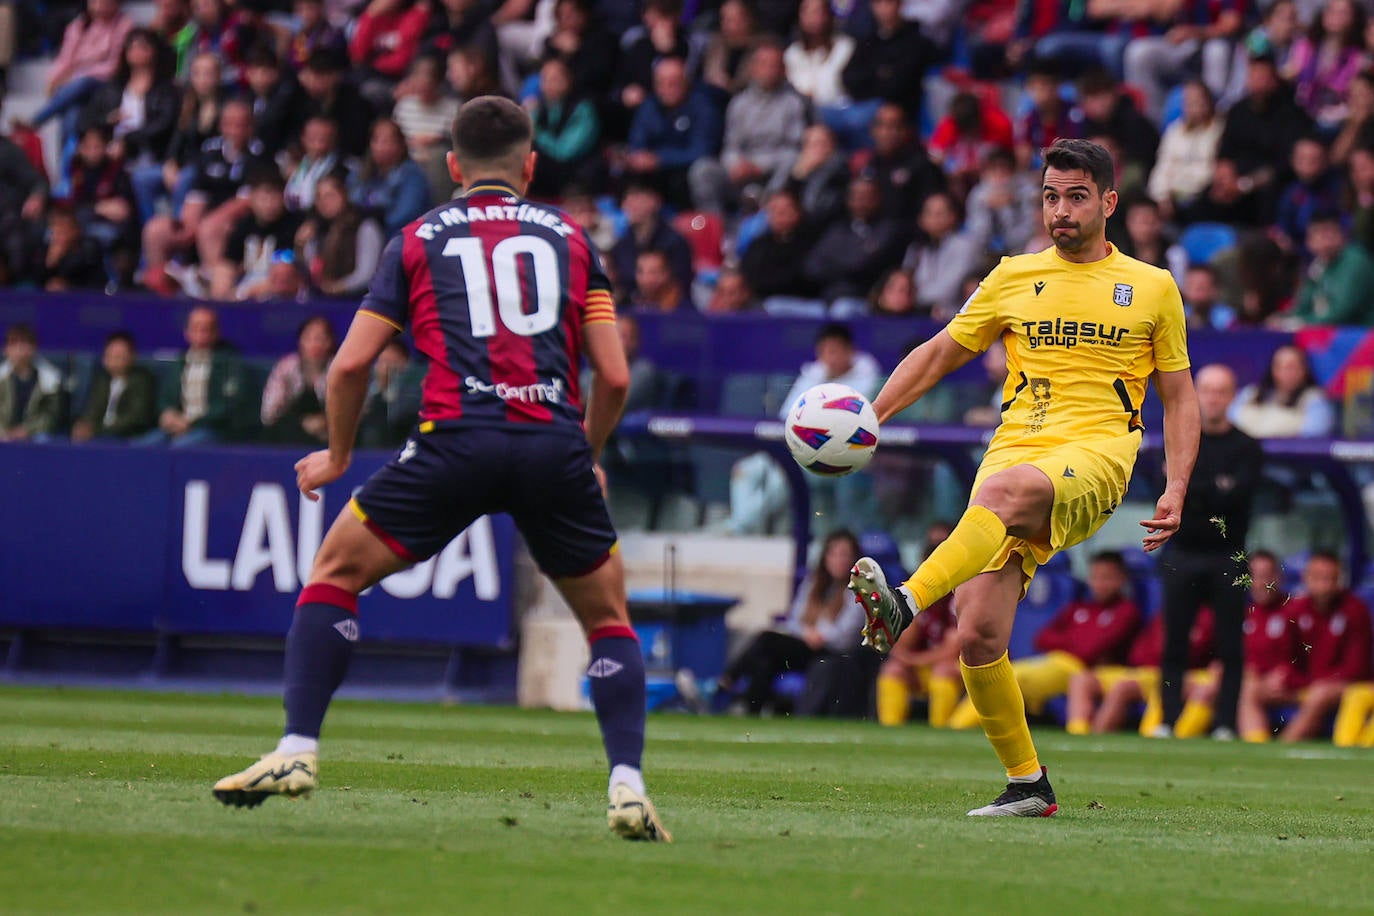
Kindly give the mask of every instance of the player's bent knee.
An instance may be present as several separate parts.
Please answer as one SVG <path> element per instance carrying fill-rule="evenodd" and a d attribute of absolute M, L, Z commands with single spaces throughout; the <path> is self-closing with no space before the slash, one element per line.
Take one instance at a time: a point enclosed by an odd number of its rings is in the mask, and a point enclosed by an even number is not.
<path fill-rule="evenodd" d="M 980 487 L 972 502 L 991 510 L 1007 528 L 1008 532 L 1016 536 L 1031 536 L 1043 526 L 1048 509 L 1053 500 L 1053 486 L 1041 471 L 1031 466 L 1015 466 L 990 476 Z"/>
<path fill-rule="evenodd" d="M 1007 650 L 1007 634 L 992 621 L 970 622 L 961 621 L 957 632 L 960 654 L 966 664 L 975 666 L 989 664 L 998 660 Z"/>

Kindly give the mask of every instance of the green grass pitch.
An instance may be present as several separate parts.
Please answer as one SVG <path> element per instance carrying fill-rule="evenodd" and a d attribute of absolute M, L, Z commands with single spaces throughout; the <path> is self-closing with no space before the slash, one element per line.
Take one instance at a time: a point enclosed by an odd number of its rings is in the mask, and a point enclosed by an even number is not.
<path fill-rule="evenodd" d="M 228 810 L 211 800 L 210 784 L 269 747 L 281 720 L 275 699 L 0 687 L 0 913 L 538 913 L 1255 913 L 1370 912 L 1374 896 L 1374 754 L 1316 744 L 1295 748 L 1148 741 L 1131 736 L 1079 740 L 1044 729 L 1036 733 L 1043 759 L 1051 765 L 1062 813 L 1052 820 L 971 820 L 963 814 L 1001 789 L 1000 772 L 982 735 L 832 722 L 651 717 L 646 769 L 650 790 L 677 842 L 672 845 L 630 844 L 605 830 L 604 766 L 592 716 L 486 708 L 339 702 L 326 728 L 321 790 L 308 801 L 271 800 L 257 810 Z"/>

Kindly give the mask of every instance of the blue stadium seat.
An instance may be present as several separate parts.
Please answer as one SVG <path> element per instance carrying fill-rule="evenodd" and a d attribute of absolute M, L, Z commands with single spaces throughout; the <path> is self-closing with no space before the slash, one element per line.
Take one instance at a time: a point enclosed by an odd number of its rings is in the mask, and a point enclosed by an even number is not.
<path fill-rule="evenodd" d="M 1179 242 L 1186 254 L 1189 265 L 1207 264 L 1219 253 L 1237 245 L 1237 232 L 1231 226 L 1219 223 L 1195 223 L 1184 230 L 1180 237 Z"/>
<path fill-rule="evenodd" d="M 760 373 L 733 373 L 725 377 L 722 384 L 720 414 L 726 417 L 759 418 L 768 416 L 766 401 L 768 385 L 768 376 Z"/>
<path fill-rule="evenodd" d="M 870 557 L 876 561 L 882 569 L 889 583 L 895 584 L 904 581 L 907 575 L 904 569 L 899 547 L 895 539 L 885 531 L 872 529 L 862 533 L 859 537 L 860 550 L 862 555 Z"/>
<path fill-rule="evenodd" d="M 1154 555 L 1145 553 L 1143 549 L 1136 548 L 1121 550 L 1129 571 L 1133 595 L 1144 619 L 1148 619 L 1162 607 L 1163 599 L 1163 587 L 1156 570 Z"/>
<path fill-rule="evenodd" d="M 759 212 L 744 219 L 740 222 L 737 231 L 735 243 L 735 253 L 737 257 L 742 257 L 752 242 L 766 231 L 767 227 L 766 211 L 760 210 Z"/>
<path fill-rule="evenodd" d="M 1035 655 L 1034 640 L 1038 633 L 1064 605 L 1081 595 L 1081 585 L 1067 570 L 1067 560 L 1062 565 L 1054 564 L 1042 568 L 1033 580 L 1025 598 L 1018 606 L 1015 622 L 1009 645 L 1009 654 L 1013 659 Z"/>

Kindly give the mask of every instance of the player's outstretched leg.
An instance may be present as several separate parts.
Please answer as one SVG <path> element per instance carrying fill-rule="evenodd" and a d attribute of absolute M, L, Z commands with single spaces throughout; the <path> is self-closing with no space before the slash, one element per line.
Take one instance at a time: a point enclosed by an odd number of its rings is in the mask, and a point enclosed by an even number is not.
<path fill-rule="evenodd" d="M 861 557 L 852 568 L 848 587 L 855 594 L 855 599 L 864 609 L 866 622 L 862 631 L 863 645 L 872 647 L 881 654 L 889 652 L 903 631 L 909 626 L 920 609 L 906 586 L 893 589 L 887 584 L 884 573 L 878 563 L 869 557 Z"/>
<path fill-rule="evenodd" d="M 628 623 L 622 559 L 613 551 L 599 567 L 584 576 L 557 579 L 555 583 L 581 621 L 591 649 L 591 661 L 587 670 L 591 695 L 610 768 L 608 791 L 608 825 L 615 834 L 626 839 L 671 842 L 671 834 L 666 830 L 646 792 L 641 767 L 645 735 L 646 705 L 645 668 L 638 637 Z"/>
<path fill-rule="evenodd" d="M 407 564 L 367 530 L 358 518 L 346 509 L 331 529 L 316 558 L 312 581 L 301 592 L 286 642 L 284 705 L 287 719 L 284 734 L 275 749 L 245 769 L 218 780 L 212 794 L 225 805 L 255 807 L 274 794 L 294 798 L 309 794 L 318 784 L 318 742 L 322 723 L 333 695 L 345 677 L 359 630 L 357 619 L 357 593 Z"/>

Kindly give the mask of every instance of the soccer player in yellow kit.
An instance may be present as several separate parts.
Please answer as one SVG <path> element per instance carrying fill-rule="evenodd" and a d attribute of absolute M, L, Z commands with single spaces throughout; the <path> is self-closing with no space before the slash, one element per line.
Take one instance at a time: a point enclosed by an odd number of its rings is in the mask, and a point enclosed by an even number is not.
<path fill-rule="evenodd" d="M 1102 146 L 1083 140 L 1060 140 L 1044 152 L 1042 216 L 1054 246 L 1039 253 L 1003 258 L 944 330 L 903 359 L 873 403 L 882 423 L 924 396 L 940 379 L 1001 339 L 1006 346 L 1008 369 L 1001 420 L 976 477 L 969 506 L 951 534 L 901 587 L 890 588 L 876 562 L 862 557 L 852 569 L 850 587 L 866 611 L 865 642 L 885 654 L 918 612 L 956 588 L 960 665 L 967 692 L 1009 779 L 1008 787 L 992 804 L 967 812 L 972 816 L 1052 816 L 1058 805 L 1031 738 L 1022 697 L 1006 653 L 1015 610 L 1038 566 L 1058 551 L 1090 538 L 1118 506 L 1126 492 L 1143 432 L 1140 409 L 1151 377 L 1163 402 L 1167 482 L 1142 542 L 1147 552 L 1161 547 L 1177 528 L 1199 441 L 1200 417 L 1190 372 L 1182 300 L 1170 273 L 1125 256 L 1105 240 L 1105 225 L 1118 203 L 1112 159 Z"/>

